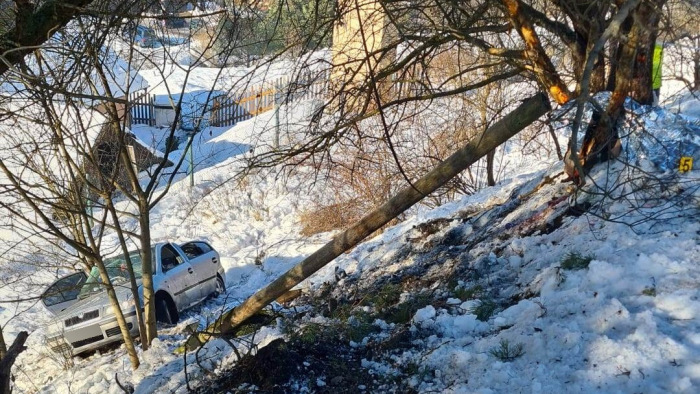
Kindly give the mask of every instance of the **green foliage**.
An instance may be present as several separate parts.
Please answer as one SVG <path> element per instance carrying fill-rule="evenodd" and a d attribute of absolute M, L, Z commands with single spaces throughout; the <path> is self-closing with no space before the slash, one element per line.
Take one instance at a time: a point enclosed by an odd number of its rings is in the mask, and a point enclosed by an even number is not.
<path fill-rule="evenodd" d="M 386 311 L 383 315 L 384 320 L 390 323 L 401 324 L 408 323 L 418 310 L 430 304 L 430 297 L 426 294 L 419 294 L 405 301 Z"/>
<path fill-rule="evenodd" d="M 496 303 L 490 300 L 481 300 L 481 303 L 470 312 L 475 314 L 478 320 L 483 321 L 488 321 L 490 317 L 494 314 L 498 306 Z"/>
<path fill-rule="evenodd" d="M 217 43 L 217 50 L 221 52 L 228 50 L 233 52 L 234 56 L 243 57 L 261 57 L 276 54 L 291 48 L 297 49 L 296 54 L 330 46 L 334 12 L 334 2 L 330 0 L 278 0 L 272 2 L 269 9 L 265 11 L 252 9 L 246 9 L 222 20 L 219 27 L 224 30 Z"/>
<path fill-rule="evenodd" d="M 488 352 L 499 360 L 503 362 L 507 362 L 512 361 L 524 354 L 524 345 L 520 343 L 513 345 L 506 339 L 501 339 L 499 346 L 493 348 Z"/>
<path fill-rule="evenodd" d="M 341 328 L 346 337 L 352 341 L 359 342 L 370 334 L 378 331 L 378 327 L 374 326 L 372 323 L 374 319 L 369 313 L 360 310 L 354 313 Z"/>
<path fill-rule="evenodd" d="M 308 344 L 312 344 L 318 342 L 326 329 L 326 327 L 315 323 L 311 323 L 301 329 L 301 330 L 298 334 L 298 339 L 303 343 Z"/>
<path fill-rule="evenodd" d="M 363 305 L 371 305 L 375 307 L 378 311 L 382 311 L 389 307 L 393 306 L 400 300 L 400 296 L 402 292 L 401 287 L 397 284 L 388 283 L 380 289 L 378 293 L 374 295 L 369 296 L 364 300 Z"/>
<path fill-rule="evenodd" d="M 466 288 L 459 286 L 456 287 L 453 292 L 453 296 L 463 301 L 468 300 L 476 299 L 483 294 L 483 287 L 479 285 L 476 285 L 472 287 Z"/>
<path fill-rule="evenodd" d="M 657 295 L 656 288 L 654 287 L 646 287 L 642 292 L 643 295 L 654 297 Z"/>
<path fill-rule="evenodd" d="M 594 259 L 594 256 L 588 255 L 584 256 L 576 252 L 571 252 L 561 261 L 561 268 L 565 270 L 579 270 L 587 268 L 592 260 Z"/>
<path fill-rule="evenodd" d="M 261 310 L 261 311 L 252 316 L 236 328 L 232 333 L 233 336 L 239 337 L 251 334 L 257 331 L 261 328 L 271 323 L 276 317 L 276 315 L 267 310 Z"/>

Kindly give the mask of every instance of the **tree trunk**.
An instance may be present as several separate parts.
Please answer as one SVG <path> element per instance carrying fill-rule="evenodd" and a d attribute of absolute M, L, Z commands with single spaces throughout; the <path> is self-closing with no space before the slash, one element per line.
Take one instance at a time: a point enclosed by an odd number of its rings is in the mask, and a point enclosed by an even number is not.
<path fill-rule="evenodd" d="M 35 9 L 17 10 L 14 27 L 0 36 L 0 53 L 4 59 L 0 63 L 0 74 L 5 73 L 12 65 L 17 64 L 28 54 L 32 52 L 50 37 L 54 32 L 67 24 L 94 0 L 66 0 L 58 1 L 33 2 L 37 5 Z M 4 3 L 3 8 L 8 6 Z"/>
<path fill-rule="evenodd" d="M 123 313 L 119 304 L 119 300 L 118 299 L 110 278 L 102 261 L 96 261 L 94 266 L 97 266 L 104 286 L 105 286 L 108 297 L 123 338 L 129 359 L 133 369 L 135 370 L 139 367 L 140 363 L 132 338 Z"/>
<path fill-rule="evenodd" d="M 596 163 L 605 161 L 618 155 L 620 147 L 616 129 L 623 112 L 624 101 L 628 95 L 645 103 L 652 99 L 651 71 L 653 47 L 659 20 L 658 11 L 666 0 L 657 0 L 653 2 L 646 1 L 639 4 L 628 18 L 622 28 L 623 33 L 628 26 L 630 31 L 626 36 L 626 40 L 621 40 L 613 65 L 614 73 L 610 78 L 609 83 L 614 89 L 606 110 L 604 114 L 594 113 L 593 118 L 586 131 L 580 154 L 585 170 L 590 169 Z"/>
<path fill-rule="evenodd" d="M 18 355 L 26 349 L 24 344 L 29 334 L 25 331 L 21 331 L 17 336 L 10 347 L 0 360 L 0 392 L 5 393 L 11 393 L 11 389 L 10 385 L 11 381 L 11 369 Z"/>
<path fill-rule="evenodd" d="M 495 150 L 491 150 L 493 151 L 488 152 L 486 156 L 487 160 L 487 185 L 490 186 L 495 186 L 496 183 L 494 175 L 494 166 Z"/>
<path fill-rule="evenodd" d="M 534 72 L 545 91 L 547 91 L 558 104 L 563 104 L 569 101 L 571 95 L 567 87 L 563 82 L 560 77 L 549 57 L 542 46 L 538 36 L 532 23 L 524 13 L 520 0 L 502 0 L 502 1 L 512 25 L 516 29 L 526 45 L 526 54 L 527 58 L 530 63 L 530 68 Z"/>
<path fill-rule="evenodd" d="M 149 346 L 157 336 L 157 332 L 155 306 L 155 297 L 153 279 L 152 255 L 151 248 L 149 204 L 145 196 L 139 196 L 139 212 L 140 240 L 142 264 L 142 280 L 144 304 L 144 314 L 147 338 L 147 342 Z"/>
<path fill-rule="evenodd" d="M 0 323 L 0 360 L 4 357 L 7 352 L 6 341 L 5 343 L 2 325 Z"/>
<path fill-rule="evenodd" d="M 606 86 L 605 64 L 605 58 L 602 52 L 598 57 L 592 73 L 590 84 L 590 92 L 594 94 L 601 91 L 605 90 Z"/>
<path fill-rule="evenodd" d="M 124 234 L 120 226 L 118 216 L 110 195 L 103 198 L 106 202 L 106 208 L 110 211 L 117 235 L 122 249 L 129 274 L 130 282 L 136 315 L 139 328 L 139 333 L 142 350 L 148 350 L 149 346 L 142 305 L 138 292 L 138 285 L 134 273 L 133 264 L 129 256 L 129 252 Z"/>
<path fill-rule="evenodd" d="M 271 302 L 342 254 L 438 188 L 502 143 L 536 120 L 551 108 L 546 96 L 541 93 L 526 100 L 516 109 L 479 135 L 412 185 L 403 189 L 381 206 L 368 214 L 358 222 L 311 255 L 267 286 L 250 297 L 237 307 L 225 313 L 202 334 L 191 336 L 186 345 L 187 349 L 192 350 L 204 343 L 211 334 L 229 331 L 239 325 Z"/>
<path fill-rule="evenodd" d="M 492 87 L 491 83 L 484 88 L 483 93 L 480 99 L 479 107 L 480 117 L 480 124 L 482 125 L 483 133 L 488 127 L 488 106 L 491 94 Z M 487 153 L 486 158 L 487 186 L 495 186 L 494 167 L 495 149 Z"/>
<path fill-rule="evenodd" d="M 694 91 L 700 92 L 700 35 L 694 38 L 695 43 L 694 47 L 695 46 L 693 54 L 694 70 Z"/>
<path fill-rule="evenodd" d="M 642 104 L 649 105 L 653 103 L 652 77 L 653 73 L 653 56 L 656 38 L 658 34 L 658 27 L 661 15 L 660 11 L 666 0 L 657 0 L 655 1 L 644 1 L 639 6 L 638 11 L 635 15 L 635 20 L 632 31 L 630 33 L 635 35 L 634 39 L 637 45 L 637 51 L 633 67 L 634 73 L 633 79 L 630 84 L 630 97 Z"/>

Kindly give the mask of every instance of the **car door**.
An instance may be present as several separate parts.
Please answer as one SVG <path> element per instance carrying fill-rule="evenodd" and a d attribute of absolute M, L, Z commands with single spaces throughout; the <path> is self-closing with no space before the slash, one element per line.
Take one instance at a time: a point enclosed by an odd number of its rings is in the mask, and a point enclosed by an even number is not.
<path fill-rule="evenodd" d="M 184 309 L 200 300 L 200 291 L 196 283 L 196 277 L 195 272 L 191 264 L 187 261 L 169 244 L 164 244 L 160 251 L 160 257 L 161 269 L 164 276 L 164 286 L 174 298 L 179 310 Z"/>
<path fill-rule="evenodd" d="M 186 255 L 194 269 L 197 281 L 201 288 L 201 297 L 204 298 L 213 293 L 216 287 L 216 278 L 218 266 L 218 259 L 216 254 L 208 244 L 204 242 L 190 242 L 181 246 L 180 250 Z"/>
<path fill-rule="evenodd" d="M 55 315 L 77 302 L 79 293 L 87 278 L 87 274 L 81 271 L 61 278 L 48 287 L 46 291 L 40 296 L 41 301 L 48 310 Z"/>

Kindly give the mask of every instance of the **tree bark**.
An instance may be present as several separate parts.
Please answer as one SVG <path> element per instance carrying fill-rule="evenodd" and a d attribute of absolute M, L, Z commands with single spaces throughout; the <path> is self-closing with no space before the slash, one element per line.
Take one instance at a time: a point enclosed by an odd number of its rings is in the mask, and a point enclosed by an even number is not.
<path fill-rule="evenodd" d="M 97 266 L 102 281 L 107 293 L 113 311 L 122 335 L 130 362 L 134 370 L 138 369 L 140 362 L 128 327 L 113 285 L 105 267 L 103 261 L 95 261 L 95 266 Z"/>
<path fill-rule="evenodd" d="M 693 62 L 694 64 L 694 73 L 693 90 L 700 93 L 700 35 L 695 37 L 694 42 Z"/>
<path fill-rule="evenodd" d="M 634 34 L 637 45 L 637 52 L 634 61 L 633 68 L 634 72 L 633 79 L 630 84 L 630 97 L 642 104 L 649 105 L 653 104 L 652 78 L 653 64 L 653 56 L 656 38 L 658 34 L 658 27 L 661 16 L 661 6 L 662 8 L 666 0 L 659 0 L 653 1 L 649 0 L 641 3 L 635 16 L 635 22 L 631 34 Z"/>
<path fill-rule="evenodd" d="M 10 385 L 11 381 L 11 369 L 18 355 L 26 349 L 24 345 L 28 336 L 27 331 L 22 331 L 17 336 L 8 350 L 0 360 L 0 392 L 5 393 L 11 393 L 11 389 Z"/>
<path fill-rule="evenodd" d="M 247 299 L 239 306 L 226 312 L 203 333 L 191 336 L 185 347 L 190 350 L 200 346 L 213 334 L 229 331 L 239 325 L 274 300 L 345 252 L 451 179 L 465 169 L 550 110 L 550 105 L 546 96 L 541 93 L 526 100 L 516 109 L 479 135 L 411 186 L 405 188 L 384 204 L 368 214 L 358 222 L 274 281 Z"/>
<path fill-rule="evenodd" d="M 150 212 L 148 200 L 142 195 L 139 199 L 139 217 L 140 237 L 142 265 L 142 280 L 144 303 L 144 314 L 148 344 L 149 346 L 157 336 L 156 316 L 155 307 L 155 296 L 153 280 L 153 274 L 150 229 Z"/>
<path fill-rule="evenodd" d="M 1 323 L 0 325 L 0 360 L 4 357 L 7 352 L 6 342 L 5 342 L 3 330 Z"/>
<path fill-rule="evenodd" d="M 564 84 L 549 57 L 544 50 L 537 34 L 531 21 L 526 14 L 520 0 L 501 0 L 504 6 L 507 14 L 512 24 L 525 43 L 526 47 L 526 56 L 531 64 L 529 65 L 532 71 L 537 77 L 544 90 L 547 91 L 558 104 L 563 104 L 569 101 L 572 97 L 566 85 Z"/>
<path fill-rule="evenodd" d="M 581 149 L 581 157 L 583 162 L 584 170 L 590 169 L 594 164 L 605 161 L 619 154 L 619 142 L 617 132 L 617 125 L 623 112 L 623 107 L 626 97 L 631 96 L 646 103 L 651 99 L 651 65 L 654 41 L 659 19 L 658 13 L 665 0 L 643 1 L 636 7 L 622 28 L 629 26 L 629 32 L 626 36 L 626 40 L 621 41 L 614 64 L 615 74 L 610 80 L 614 85 L 614 89 L 604 114 L 595 113 L 590 125 L 587 129 Z"/>
<path fill-rule="evenodd" d="M 66 0 L 64 1 L 46 1 L 37 9 L 18 10 L 17 16 L 13 28 L 0 36 L 0 74 L 4 73 L 13 65 L 17 64 L 28 54 L 32 52 L 40 45 L 50 38 L 55 31 L 63 27 L 79 13 L 81 9 L 90 4 L 94 0 Z"/>
<path fill-rule="evenodd" d="M 139 334 L 141 342 L 141 346 L 144 351 L 148 349 L 149 345 L 144 317 L 142 304 L 138 292 L 138 284 L 137 284 L 132 262 L 129 256 L 129 252 L 124 234 L 120 225 L 118 215 L 113 203 L 112 197 L 111 195 L 103 198 L 106 203 L 106 208 L 110 211 L 114 225 L 125 260 L 129 274 L 130 283 L 138 325 L 139 325 Z"/>
<path fill-rule="evenodd" d="M 480 119 L 484 132 L 487 128 L 488 124 L 488 108 L 489 100 L 491 93 L 491 85 L 487 85 L 484 89 L 483 95 L 480 104 Z M 488 152 L 486 156 L 487 184 L 489 186 L 494 186 L 496 182 L 495 183 L 494 169 L 495 149 Z"/>
<path fill-rule="evenodd" d="M 553 0 L 554 4 L 567 15 L 573 26 L 575 39 L 575 44 L 569 45 L 572 55 L 574 72 L 577 82 L 582 80 L 587 55 L 601 36 L 604 29 L 604 21 L 610 9 L 610 2 L 599 0 L 594 1 L 586 0 Z M 590 92 L 595 93 L 605 89 L 605 58 L 602 53 L 597 58 L 590 80 Z M 576 97 L 580 94 L 581 87 L 579 82 L 575 92 Z"/>

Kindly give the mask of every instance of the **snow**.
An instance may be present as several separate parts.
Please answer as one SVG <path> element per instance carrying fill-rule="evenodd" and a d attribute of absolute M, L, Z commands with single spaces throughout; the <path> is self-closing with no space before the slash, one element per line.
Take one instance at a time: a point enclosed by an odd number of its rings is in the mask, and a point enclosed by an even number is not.
<path fill-rule="evenodd" d="M 0 95 L 11 96 L 15 99 L 23 96 L 28 90 L 25 85 L 26 75 L 44 78 L 46 83 L 51 84 L 54 79 L 59 80 L 70 77 L 61 73 L 51 76 L 45 75 L 48 68 L 55 71 L 64 69 L 68 72 L 78 64 L 84 67 L 89 67 L 89 60 L 84 54 L 86 50 L 86 43 L 82 40 L 83 36 L 90 33 L 84 31 L 75 23 L 71 23 L 63 30 L 54 34 L 42 47 L 41 53 L 44 64 L 40 66 L 34 56 L 26 56 L 28 72 L 12 69 L 0 84 Z M 67 90 L 77 94 L 86 95 L 81 99 L 86 105 L 91 106 L 93 101 L 90 97 L 108 96 L 118 98 L 148 87 L 146 80 L 108 45 L 104 45 L 99 51 L 99 56 L 104 66 L 106 84 L 102 83 L 100 76 L 94 70 L 90 73 L 88 82 L 85 78 L 79 78 L 66 86 Z"/>
<path fill-rule="evenodd" d="M 425 373 L 410 377 L 409 384 L 418 392 L 490 393 L 513 392 L 549 393 L 553 392 L 692 393 L 700 391 L 700 256 L 698 211 L 698 169 L 682 175 L 659 169 L 643 156 L 638 164 L 658 175 L 672 178 L 665 193 L 682 195 L 686 201 L 673 201 L 673 210 L 663 201 L 647 206 L 635 206 L 630 199 L 618 199 L 593 214 L 566 217 L 561 226 L 551 232 L 519 233 L 527 218 L 544 211 L 551 199 L 564 193 L 568 186 L 557 182 L 545 186 L 526 201 L 514 200 L 513 192 L 523 195 L 563 169 L 553 158 L 532 161 L 514 144 L 508 146 L 506 179 L 497 185 L 433 208 L 417 207 L 405 220 L 343 255 L 298 286 L 307 290 L 333 281 L 338 266 L 350 276 L 387 275 L 410 268 L 415 261 L 402 259 L 403 247 L 416 225 L 437 219 L 453 219 L 465 212 L 476 213 L 471 222 L 451 224 L 460 237 L 470 237 L 489 224 L 495 210 L 514 206 L 499 231 L 512 237 L 499 250 L 481 242 L 468 251 L 454 245 L 455 251 L 473 256 L 473 265 L 486 264 L 491 282 L 513 277 L 519 293 L 532 295 L 508 305 L 481 322 L 474 313 L 481 301 L 445 297 L 446 303 L 420 307 L 411 318 L 412 346 L 385 360 L 362 359 L 362 366 L 377 376 L 397 376 L 397 366 L 413 362 Z M 252 152 L 264 150 L 271 134 L 272 114 L 268 112 L 230 128 L 207 128 L 193 140 L 195 187 L 183 173 L 151 214 L 153 241 L 206 239 L 219 251 L 227 276 L 227 294 L 185 312 L 179 325 L 160 328 L 160 336 L 148 351 L 140 351 L 141 367 L 132 372 L 123 346 L 74 360 L 75 366 L 65 365 L 43 345 L 43 327 L 49 316 L 40 306 L 3 302 L 0 315 L 6 340 L 21 330 L 29 330 L 28 350 L 19 357 L 15 370 L 17 393 L 119 393 L 114 377 L 133 386 L 137 393 L 186 393 L 188 380 L 192 385 L 221 374 L 238 361 L 236 353 L 252 353 L 285 334 L 278 322 L 237 343 L 235 352 L 223 339 L 211 340 L 198 355 L 174 353 L 187 337 L 186 325 L 197 323 L 201 329 L 224 309 L 241 302 L 320 247 L 332 234 L 304 237 L 299 234 L 299 212 L 317 198 L 302 178 L 277 178 L 275 173 L 261 172 L 251 175 L 245 183 L 228 182 Z M 587 190 L 594 194 L 598 185 L 620 181 L 619 195 L 628 195 L 624 187 L 640 176 L 619 163 L 598 167 Z M 184 94 L 218 88 L 217 69 L 198 68 L 187 82 L 177 68 L 166 74 L 170 82 L 184 86 Z M 683 117 L 667 116 L 643 119 L 672 127 L 700 114 L 700 101 L 687 100 L 671 108 L 681 110 Z M 293 129 L 312 113 L 313 103 L 299 103 L 280 109 Z M 594 256 L 586 269 L 564 270 L 560 262 L 571 252 Z M 511 360 L 499 360 L 491 351 L 506 341 L 512 345 L 522 344 L 524 354 Z M 139 125 L 132 131 L 144 141 L 161 144 L 162 130 Z M 171 99 L 157 79 L 164 78 L 154 71 L 142 73 L 153 93 Z M 0 287 L 0 299 L 10 301 L 28 293 L 25 285 Z M 251 74 L 251 70 L 229 70 L 225 84 Z M 564 203 L 596 201 L 592 194 L 581 194 Z M 374 324 L 386 333 L 396 327 L 378 319 Z M 274 66 L 269 76 L 282 76 L 287 65 Z M 318 377 L 315 386 L 325 388 L 331 377 Z M 170 153 L 174 162 L 186 154 L 180 150 Z M 625 221 L 604 220 L 624 214 Z M 366 340 L 353 345 L 366 346 Z"/>

